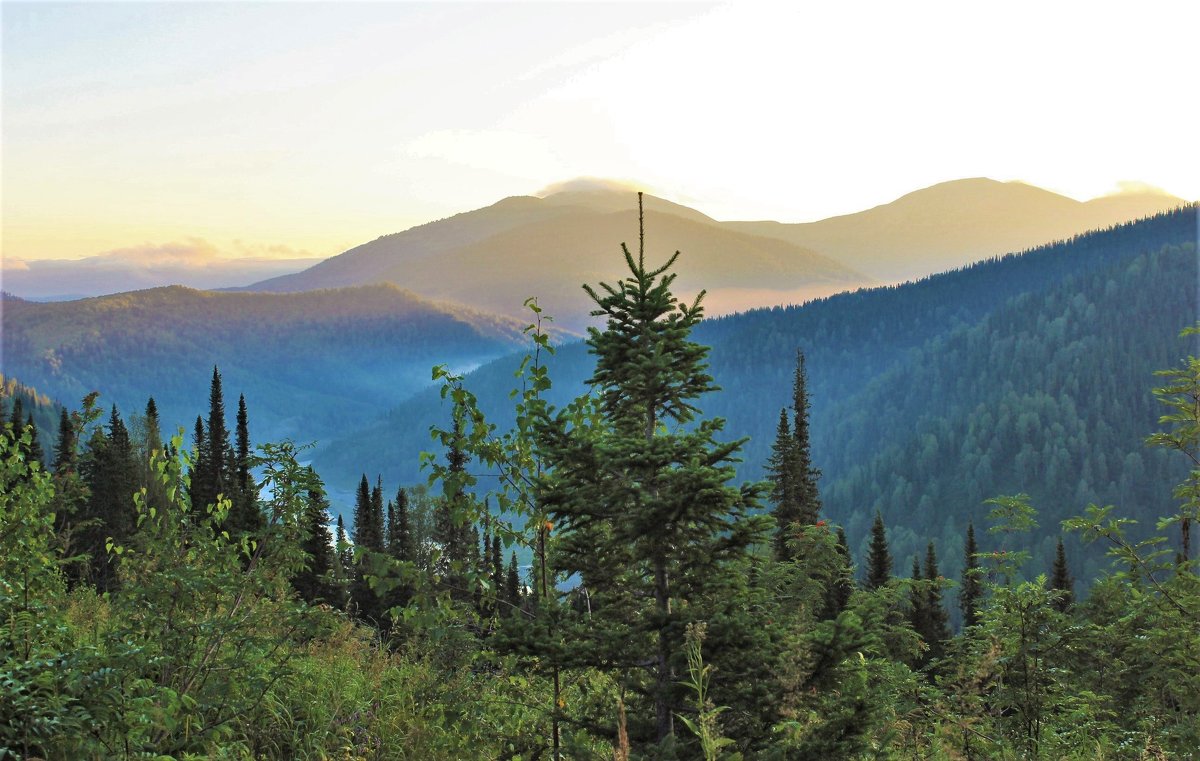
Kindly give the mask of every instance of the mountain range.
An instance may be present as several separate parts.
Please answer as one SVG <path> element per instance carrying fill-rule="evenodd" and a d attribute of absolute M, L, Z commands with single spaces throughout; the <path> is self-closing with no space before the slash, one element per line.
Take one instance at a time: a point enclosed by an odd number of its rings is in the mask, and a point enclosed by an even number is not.
<path fill-rule="evenodd" d="M 269 440 L 286 436 L 324 438 L 334 430 L 394 405 L 429 382 L 431 365 L 443 363 L 462 371 L 512 350 L 521 343 L 523 323 L 463 307 L 433 302 L 389 284 L 288 294 L 207 292 L 175 286 L 65 302 L 36 303 L 5 295 L 2 304 L 4 311 L 3 351 L 4 372 L 72 406 L 89 391 L 101 390 L 104 404 L 116 403 L 123 412 L 139 411 L 153 394 L 166 430 L 190 423 L 205 403 L 211 367 L 219 366 L 231 394 L 244 393 L 254 416 L 254 435 Z"/>

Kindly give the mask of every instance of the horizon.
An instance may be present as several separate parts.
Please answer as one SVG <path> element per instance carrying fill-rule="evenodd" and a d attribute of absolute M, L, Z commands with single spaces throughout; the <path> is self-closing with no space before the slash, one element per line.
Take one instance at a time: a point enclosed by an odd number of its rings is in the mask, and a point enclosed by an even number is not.
<path fill-rule="evenodd" d="M 1178 3 L 1137 13 L 1115 7 L 1006 5 L 1003 11 L 930 3 L 915 9 L 874 6 L 867 24 L 858 8 L 786 9 L 729 5 L 333 4 L 69 4 L 3 3 L 3 257 L 9 261 L 68 260 L 129 251 L 177 251 L 189 243 L 217 258 L 323 259 L 377 237 L 579 178 L 633 178 L 640 189 L 724 220 L 810 221 L 861 211 L 942 182 L 977 177 L 1023 182 L 1082 202 L 1133 187 L 1152 187 L 1190 202 L 1200 198 L 1200 159 L 1179 156 L 1190 123 L 1177 93 L 1186 85 L 1194 4 Z"/>

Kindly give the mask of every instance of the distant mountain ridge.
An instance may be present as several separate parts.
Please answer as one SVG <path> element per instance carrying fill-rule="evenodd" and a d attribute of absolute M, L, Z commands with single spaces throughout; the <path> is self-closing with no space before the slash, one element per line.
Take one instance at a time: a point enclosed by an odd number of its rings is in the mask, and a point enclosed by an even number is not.
<path fill-rule="evenodd" d="M 280 258 L 260 256 L 234 258 L 219 256 L 211 246 L 199 241 L 187 243 L 137 247 L 79 259 L 22 260 L 6 256 L 0 265 L 5 290 L 31 300 L 53 300 L 74 299 L 179 284 L 201 289 L 214 289 L 241 286 L 247 282 L 303 270 L 321 261 L 315 257 Z"/>
<path fill-rule="evenodd" d="M 340 426 L 394 404 L 428 383 L 430 366 L 440 363 L 466 369 L 512 350 L 521 340 L 524 323 L 475 310 L 433 302 L 388 284 L 290 294 L 206 292 L 175 286 L 67 302 L 37 303 L 14 299 L 4 299 L 3 371 L 70 405 L 94 389 L 103 393 L 102 403 L 117 403 L 124 411 L 139 410 L 153 394 L 168 430 L 191 422 L 205 396 L 206 378 L 213 365 L 221 367 L 230 395 L 245 391 L 256 425 L 256 436 L 268 439 L 290 436 L 324 437 Z"/>
<path fill-rule="evenodd" d="M 942 183 L 910 193 L 894 201 L 867 210 L 810 223 L 728 222 L 729 227 L 753 234 L 770 236 L 821 252 L 843 263 L 847 263 L 883 281 L 895 282 L 913 279 L 992 257 L 1145 217 L 1185 205 L 1186 200 L 1163 193 L 1148 191 L 1122 193 L 1082 202 L 1021 182 L 1000 182 L 982 177 Z"/>
<path fill-rule="evenodd" d="M 637 198 L 631 193 L 575 191 L 545 198 L 512 197 L 494 205 L 372 241 L 302 272 L 254 284 L 246 290 L 288 292 L 381 281 L 392 282 L 427 296 L 467 304 L 502 314 L 521 315 L 525 298 L 533 296 L 562 324 L 577 330 L 586 324 L 589 308 L 576 297 L 581 283 L 622 277 L 621 240 L 637 247 Z M 646 197 L 646 227 L 654 232 L 647 249 L 655 251 L 656 241 L 670 241 L 671 250 L 681 250 L 688 265 L 679 287 L 686 292 L 707 288 L 719 299 L 723 290 L 762 289 L 826 294 L 866 283 L 866 276 L 829 258 L 778 239 L 732 231 L 696 211 L 652 197 Z"/>

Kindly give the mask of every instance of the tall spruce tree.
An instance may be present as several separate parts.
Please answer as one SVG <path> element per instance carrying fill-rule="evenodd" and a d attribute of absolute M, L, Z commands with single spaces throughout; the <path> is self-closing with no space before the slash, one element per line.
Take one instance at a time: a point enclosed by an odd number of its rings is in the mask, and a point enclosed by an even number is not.
<path fill-rule="evenodd" d="M 820 471 L 813 466 L 809 436 L 809 401 L 805 357 L 802 351 L 797 350 L 793 387 L 793 405 L 794 421 L 792 430 L 794 441 L 793 455 L 794 459 L 793 469 L 796 486 L 796 498 L 799 521 L 807 525 L 816 523 L 820 515 L 821 503 L 818 487 Z"/>
<path fill-rule="evenodd" d="M 231 497 L 232 480 L 229 476 L 228 466 L 231 459 L 229 435 L 225 420 L 225 411 L 221 377 L 218 368 L 214 366 L 210 387 L 209 411 L 204 432 L 203 448 L 197 453 L 196 473 L 193 477 L 193 490 L 199 501 L 192 506 L 204 511 L 207 506 L 215 503 L 220 495 Z"/>
<path fill-rule="evenodd" d="M 776 520 L 775 551 L 777 559 L 784 561 L 793 560 L 793 549 L 788 544 L 795 524 L 813 525 L 818 521 L 821 507 L 818 485 L 820 473 L 812 464 L 809 437 L 809 404 L 804 354 L 797 350 L 797 361 L 793 382 L 792 423 L 789 427 L 787 409 L 781 409 L 775 441 L 767 468 L 772 487 L 773 513 Z"/>
<path fill-rule="evenodd" d="M 1050 583 L 1050 588 L 1060 592 L 1054 603 L 1055 608 L 1060 612 L 1066 612 L 1074 602 L 1074 582 L 1070 574 L 1066 558 L 1064 545 L 1061 537 L 1058 538 Z"/>
<path fill-rule="evenodd" d="M 515 551 L 511 555 L 505 576 L 504 597 L 506 613 L 508 616 L 522 608 L 522 594 L 517 557 Z"/>
<path fill-rule="evenodd" d="M 854 589 L 854 574 L 853 561 L 844 529 L 839 526 L 837 530 L 837 549 L 840 563 L 827 589 L 826 600 L 826 618 L 835 618 L 841 612 L 846 609 Z"/>
<path fill-rule="evenodd" d="M 106 548 L 109 541 L 122 545 L 132 534 L 137 524 L 133 496 L 138 487 L 138 479 L 132 444 L 125 425 L 114 404 L 111 411 L 106 431 L 97 429 L 90 440 L 81 468 L 88 495 L 81 519 L 84 528 L 80 537 L 80 549 L 90 556 L 90 578 L 100 592 L 115 589 L 117 582 L 116 561 Z"/>
<path fill-rule="evenodd" d="M 928 646 L 926 660 L 940 660 L 944 654 L 944 643 L 950 636 L 948 615 L 945 608 L 941 588 L 942 578 L 939 573 L 934 543 L 930 541 L 927 546 L 924 568 L 925 594 L 925 629 L 919 632 Z"/>
<path fill-rule="evenodd" d="M 54 467 L 56 474 L 64 475 L 75 470 L 77 466 L 77 435 L 69 414 L 64 406 L 60 411 L 60 417 L 57 441 L 54 452 Z"/>
<path fill-rule="evenodd" d="M 215 493 L 213 489 L 208 467 L 208 463 L 210 459 L 209 446 L 205 432 L 202 416 L 197 416 L 193 431 L 193 457 L 189 475 L 189 490 L 190 504 L 194 518 L 198 523 L 207 513 L 207 506 L 215 502 Z"/>
<path fill-rule="evenodd" d="M 357 489 L 354 517 L 353 537 L 354 547 L 353 580 L 350 586 L 350 597 L 359 616 L 365 620 L 379 623 L 383 610 L 382 601 L 370 586 L 367 570 L 369 553 L 383 553 L 384 549 L 381 485 L 373 491 L 364 473 Z"/>
<path fill-rule="evenodd" d="M 865 581 L 865 587 L 869 590 L 874 590 L 883 587 L 892 577 L 893 562 L 889 549 L 886 534 L 886 529 L 881 514 L 877 510 L 871 532 L 871 542 L 867 562 L 867 575 Z"/>
<path fill-rule="evenodd" d="M 231 507 L 228 525 L 231 531 L 255 533 L 262 529 L 265 524 L 265 517 L 259 507 L 251 474 L 250 447 L 248 424 L 248 415 L 244 395 L 239 395 L 238 411 L 236 416 L 235 443 L 225 470 L 227 477 Z"/>
<path fill-rule="evenodd" d="M 781 408 L 777 427 L 776 438 L 766 468 L 769 480 L 772 486 L 770 497 L 774 505 L 773 515 L 776 521 L 776 529 L 774 539 L 775 557 L 783 562 L 792 558 L 788 543 L 792 536 L 791 531 L 792 524 L 798 519 L 799 510 L 796 498 L 796 485 L 794 476 L 795 444 L 791 431 L 786 408 Z"/>
<path fill-rule="evenodd" d="M 596 414 L 584 420 L 565 412 L 539 426 L 539 442 L 551 471 L 540 481 L 542 502 L 551 517 L 556 537 L 552 560 L 558 573 L 579 574 L 593 601 L 588 640 L 573 653 L 582 663 L 620 672 L 623 681 L 652 700 L 655 722 L 646 739 L 662 742 L 674 735 L 674 717 L 681 707 L 678 680 L 682 666 L 684 622 L 705 615 L 706 594 L 729 583 L 731 575 L 743 575 L 749 547 L 766 539 L 767 523 L 751 513 L 761 493 L 756 486 L 731 487 L 732 463 L 742 442 L 718 443 L 723 420 L 696 420 L 698 397 L 716 388 L 706 368 L 707 348 L 690 340 L 691 331 L 702 317 L 701 294 L 690 304 L 680 303 L 671 291 L 678 252 L 659 268 L 646 267 L 640 195 L 638 257 L 621 244 L 629 275 L 616 285 L 584 286 L 598 307 L 592 314 L 607 318 L 604 332 L 591 327 L 587 343 L 597 362 L 589 383 L 596 392 Z"/>
<path fill-rule="evenodd" d="M 308 557 L 306 565 L 292 580 L 293 586 L 302 599 L 310 603 L 322 603 L 337 606 L 340 602 L 338 591 L 334 582 L 335 552 L 328 523 L 329 503 L 323 487 L 314 476 L 307 491 L 304 514 L 305 532 L 301 547 Z"/>
<path fill-rule="evenodd" d="M 980 565 L 973 523 L 968 523 L 964 552 L 963 569 L 959 594 L 959 605 L 962 615 L 962 624 L 964 628 L 975 626 L 979 623 L 979 609 L 982 592 L 982 580 L 980 576 Z"/>

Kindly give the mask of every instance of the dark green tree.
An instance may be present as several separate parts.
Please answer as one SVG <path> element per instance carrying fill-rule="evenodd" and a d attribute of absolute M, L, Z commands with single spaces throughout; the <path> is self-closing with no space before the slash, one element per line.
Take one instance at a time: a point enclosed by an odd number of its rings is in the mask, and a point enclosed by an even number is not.
<path fill-rule="evenodd" d="M 335 582 L 335 552 L 328 522 L 329 503 L 321 483 L 313 472 L 307 491 L 303 518 L 305 531 L 301 546 L 308 559 L 306 565 L 292 580 L 293 586 L 302 599 L 312 604 L 321 603 L 337 606 L 341 603 L 339 591 Z"/>
<path fill-rule="evenodd" d="M 944 643 L 950 636 L 948 615 L 945 608 L 942 593 L 942 578 L 939 572 L 934 544 L 931 540 L 927 546 L 924 564 L 925 598 L 924 609 L 925 615 L 924 622 L 925 628 L 917 631 L 928 646 L 925 661 L 940 660 L 944 654 Z"/>
<path fill-rule="evenodd" d="M 1066 612 L 1072 605 L 1074 601 L 1074 582 L 1068 567 L 1062 537 L 1058 538 L 1050 583 L 1050 588 L 1060 593 L 1054 602 L 1054 607 L 1060 612 Z"/>
<path fill-rule="evenodd" d="M 593 601 L 588 640 L 572 653 L 584 662 L 620 673 L 632 688 L 652 699 L 655 721 L 648 738 L 661 743 L 674 735 L 674 715 L 682 708 L 678 682 L 683 662 L 683 628 L 687 620 L 704 615 L 705 592 L 728 584 L 730 574 L 742 573 L 749 547 L 766 539 L 768 522 L 751 513 L 762 491 L 755 485 L 732 488 L 733 462 L 742 442 L 717 443 L 723 420 L 697 420 L 697 399 L 715 388 L 706 366 L 707 348 L 690 340 L 690 333 L 702 316 L 702 293 L 690 304 L 680 303 L 671 291 L 678 251 L 659 269 L 645 266 L 644 229 L 639 223 L 640 243 L 637 259 L 621 244 L 629 275 L 616 285 L 584 286 L 598 307 L 592 314 L 607 318 L 604 332 L 591 327 L 587 343 L 597 362 L 589 383 L 596 393 L 594 415 L 575 414 L 592 401 L 582 400 L 539 427 L 540 444 L 551 470 L 542 481 L 542 503 L 550 515 L 556 536 L 552 560 L 556 573 L 579 574 Z"/>
<path fill-rule="evenodd" d="M 260 531 L 265 523 L 265 517 L 260 510 L 251 471 L 251 460 L 247 410 L 244 395 L 239 395 L 238 411 L 236 416 L 235 443 L 225 470 L 227 477 L 231 508 L 227 526 L 231 531 L 254 533 Z"/>
<path fill-rule="evenodd" d="M 804 524 L 815 524 L 819 518 L 821 503 L 818 487 L 820 471 L 813 466 L 809 436 L 809 406 L 808 383 L 804 353 L 797 349 L 793 388 L 793 412 L 794 416 L 793 433 L 794 442 L 793 455 L 794 459 L 793 470 L 796 487 L 797 519 Z"/>
<path fill-rule="evenodd" d="M 979 623 L 979 614 L 982 591 L 981 571 L 973 523 L 968 523 L 964 552 L 963 569 L 959 595 L 959 606 L 962 613 L 962 624 L 964 628 L 975 626 Z"/>
<path fill-rule="evenodd" d="M 773 512 L 776 522 L 776 530 L 774 540 L 775 557 L 782 561 L 791 559 L 791 552 L 788 546 L 788 541 L 791 536 L 791 527 L 798 515 L 798 507 L 796 501 L 796 487 L 793 470 L 795 442 L 791 433 L 787 410 L 781 407 L 775 441 L 766 468 L 769 480 L 772 486 L 770 496 L 774 506 Z"/>
<path fill-rule="evenodd" d="M 382 601 L 372 588 L 368 579 L 372 553 L 383 553 L 384 549 L 381 484 L 373 490 L 363 473 L 356 494 L 353 534 L 353 580 L 350 586 L 350 598 L 359 616 L 365 620 L 379 623 L 383 610 Z"/>
<path fill-rule="evenodd" d="M 90 557 L 89 570 L 90 579 L 100 591 L 113 590 L 117 584 L 116 559 L 106 548 L 110 542 L 120 544 L 132 535 L 136 526 L 136 515 L 133 496 L 138 489 L 138 475 L 131 441 L 126 427 L 114 404 L 111 410 L 106 432 L 98 427 L 91 437 L 81 465 L 81 473 L 88 490 L 88 497 L 80 518 L 81 527 L 79 549 Z"/>
<path fill-rule="evenodd" d="M 56 474 L 64 474 L 74 470 L 77 466 L 77 435 L 69 414 L 64 406 L 60 411 L 60 417 L 58 437 L 54 453 L 54 466 Z"/>
<path fill-rule="evenodd" d="M 504 601 L 508 604 L 504 607 L 509 615 L 510 614 L 521 609 L 522 603 L 522 594 L 517 557 L 515 551 L 511 555 L 505 576 L 504 595 Z"/>
<path fill-rule="evenodd" d="M 209 459 L 209 446 L 205 432 L 202 416 L 197 416 L 193 430 L 192 459 L 188 480 L 189 500 L 194 520 L 198 522 L 206 515 L 206 507 L 212 503 L 211 493 L 211 486 L 207 468 L 207 463 Z"/>
<path fill-rule="evenodd" d="M 872 527 L 871 540 L 867 562 L 867 575 L 865 581 L 866 590 L 874 590 L 883 587 L 892 577 L 893 562 L 888 545 L 885 526 L 881 514 L 877 511 Z"/>

